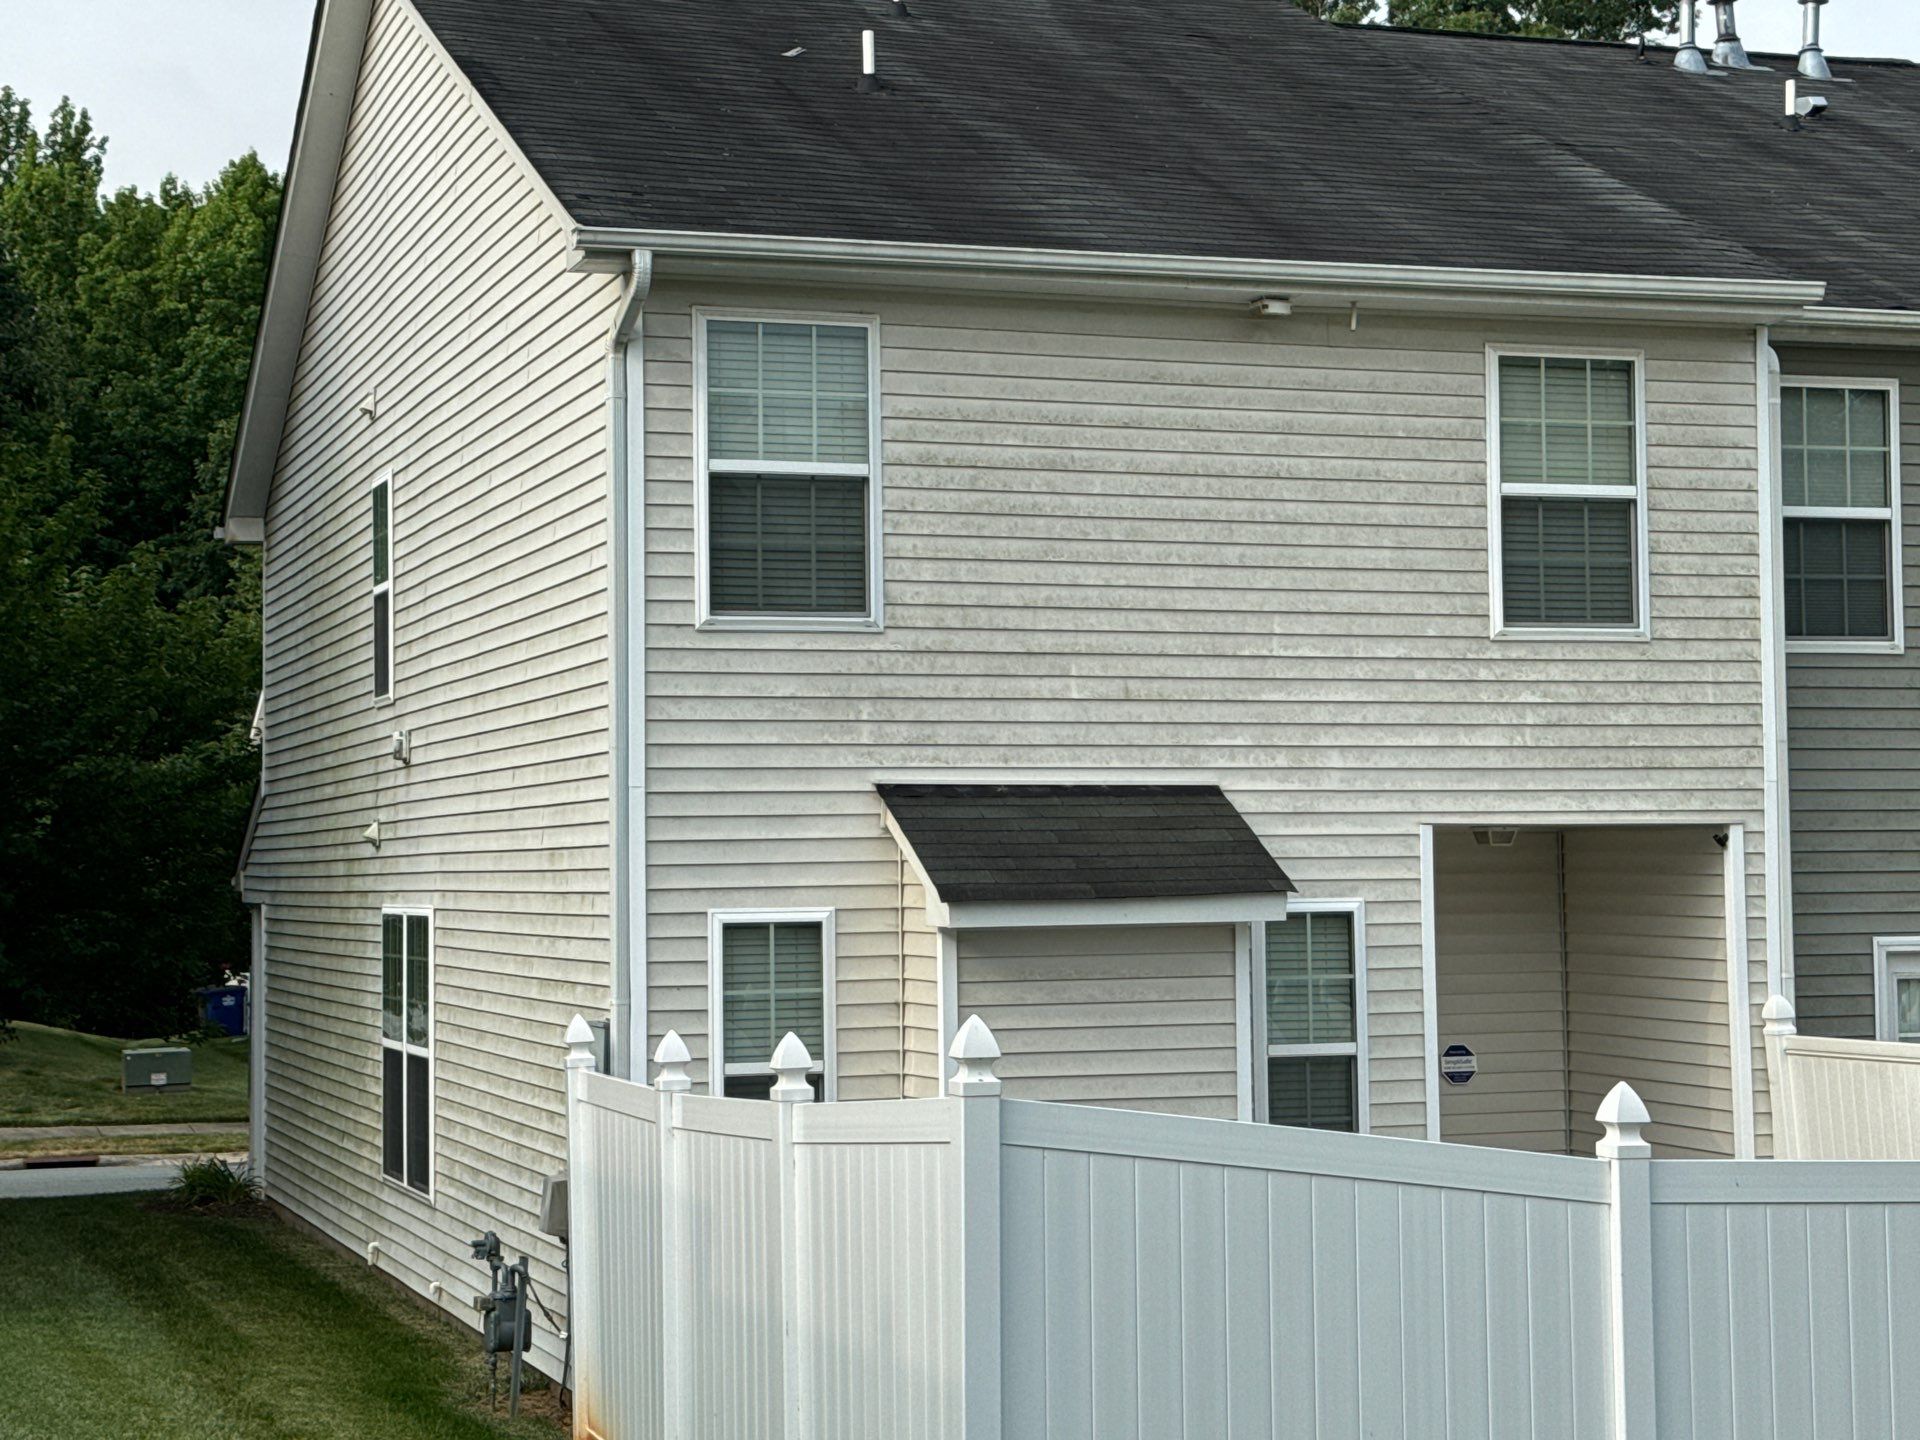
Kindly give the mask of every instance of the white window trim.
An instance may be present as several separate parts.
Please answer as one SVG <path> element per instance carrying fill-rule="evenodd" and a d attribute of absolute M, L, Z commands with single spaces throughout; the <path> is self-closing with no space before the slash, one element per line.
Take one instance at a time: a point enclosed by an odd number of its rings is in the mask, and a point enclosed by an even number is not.
<path fill-rule="evenodd" d="M 1366 908 L 1364 899 L 1290 897 L 1287 918 L 1313 914 L 1348 914 L 1353 918 L 1355 1035 L 1354 1041 L 1270 1046 L 1266 1030 L 1266 919 L 1253 921 L 1249 960 L 1251 1048 L 1248 1058 L 1252 1077 L 1252 1118 L 1258 1123 L 1270 1123 L 1266 1066 L 1267 1059 L 1351 1055 L 1355 1060 L 1355 1115 L 1357 1135 L 1370 1133 L 1370 1101 Z"/>
<path fill-rule="evenodd" d="M 722 939 L 725 926 L 735 924 L 819 923 L 822 931 L 822 966 L 824 1055 L 814 1056 L 813 1072 L 822 1074 L 822 1099 L 833 1102 L 837 1097 L 836 912 L 833 908 L 771 909 L 715 910 L 708 912 L 709 963 L 708 989 L 709 1041 L 708 1093 L 723 1096 L 724 1076 L 773 1075 L 769 1057 L 753 1060 L 729 1061 L 724 1050 L 724 980 Z"/>
<path fill-rule="evenodd" d="M 1888 395 L 1889 481 L 1889 505 L 1880 507 L 1781 506 L 1781 520 L 1814 519 L 1876 520 L 1890 523 L 1889 556 L 1889 604 L 1891 627 L 1889 639 L 1787 638 L 1784 645 L 1788 653 L 1895 655 L 1905 653 L 1905 569 L 1902 534 L 1902 518 L 1900 381 L 1890 378 L 1834 376 L 1781 376 L 1780 388 L 1881 390 Z M 1784 454 L 1783 430 L 1774 436 L 1775 448 Z"/>
<path fill-rule="evenodd" d="M 402 1149 L 402 1176 L 397 1178 L 386 1173 L 384 1162 L 384 1098 L 382 1102 L 382 1154 L 376 1168 L 383 1184 L 416 1200 L 435 1205 L 437 1193 L 437 1015 L 435 1009 L 436 975 L 440 941 L 435 908 L 430 906 L 387 905 L 381 908 L 381 947 L 384 943 L 384 919 L 388 916 L 423 917 L 427 920 L 429 947 L 427 985 L 428 1044 L 424 1048 L 405 1041 L 405 1001 L 406 965 L 402 963 L 402 1040 L 396 1043 L 385 1036 L 383 1019 L 384 993 L 376 997 L 382 1016 L 377 1022 L 380 1052 L 395 1048 L 403 1054 Z M 405 1054 L 423 1055 L 427 1063 L 427 1189 L 423 1192 L 407 1184 L 404 1177 L 406 1105 L 404 1092 Z M 383 964 L 383 950 L 376 961 Z"/>
<path fill-rule="evenodd" d="M 1912 976 L 1920 977 L 1920 936 L 1876 937 L 1873 941 L 1873 996 L 1876 1040 L 1897 1041 L 1897 1020 L 1893 993 L 1895 979 Z"/>
<path fill-rule="evenodd" d="M 373 702 L 377 707 L 392 704 L 395 697 L 397 674 L 397 656 L 395 648 L 395 583 L 397 575 L 396 514 L 395 471 L 388 467 L 368 484 L 369 497 L 382 486 L 386 486 L 387 528 L 387 579 L 383 582 L 370 585 L 369 594 L 370 600 L 385 592 L 387 599 L 386 630 L 388 665 L 386 690 L 373 695 Z"/>
<path fill-rule="evenodd" d="M 695 513 L 694 558 L 696 626 L 698 630 L 764 632 L 870 632 L 884 629 L 883 542 L 883 486 L 881 448 L 879 325 L 878 316 L 829 313 L 698 307 L 693 307 L 693 402 Z M 714 320 L 829 325 L 864 328 L 868 333 L 869 462 L 866 466 L 801 462 L 710 461 L 707 416 L 707 325 Z M 867 480 L 867 562 L 868 610 L 863 616 L 777 615 L 715 615 L 711 609 L 708 478 L 712 472 L 725 473 L 865 476 Z"/>
<path fill-rule="evenodd" d="M 1488 344 L 1485 357 L 1488 514 L 1488 560 L 1490 587 L 1490 636 L 1496 640 L 1642 642 L 1651 640 L 1647 422 L 1645 352 L 1640 350 L 1595 348 L 1563 349 L 1526 345 Z M 1635 435 L 1635 480 L 1634 487 L 1502 484 L 1500 473 L 1499 361 L 1504 357 L 1626 361 L 1632 364 Z M 1504 619 L 1502 497 L 1523 497 L 1632 499 L 1635 518 L 1635 600 L 1637 623 L 1631 626 L 1506 626 Z"/>

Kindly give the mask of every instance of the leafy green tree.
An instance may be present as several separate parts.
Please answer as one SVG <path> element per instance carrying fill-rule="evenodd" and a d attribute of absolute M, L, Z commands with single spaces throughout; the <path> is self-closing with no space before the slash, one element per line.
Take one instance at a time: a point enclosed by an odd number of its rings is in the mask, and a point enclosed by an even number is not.
<path fill-rule="evenodd" d="M 1329 19 L 1351 23 L 1373 21 L 1414 28 L 1614 41 L 1671 30 L 1678 12 L 1678 0 L 1384 0 L 1303 0 L 1304 8 Z"/>
<path fill-rule="evenodd" d="M 258 675 L 258 565 L 213 540 L 279 201 L 279 181 L 249 154 L 199 192 L 167 179 L 156 194 L 100 195 L 104 149 L 85 112 L 64 101 L 37 131 L 24 100 L 0 88 L 0 635 L 0 977 L 0 1014 L 122 1035 L 166 1033 L 189 1021 L 190 990 L 246 963 L 246 921 L 228 882 L 259 762 L 247 739 Z"/>

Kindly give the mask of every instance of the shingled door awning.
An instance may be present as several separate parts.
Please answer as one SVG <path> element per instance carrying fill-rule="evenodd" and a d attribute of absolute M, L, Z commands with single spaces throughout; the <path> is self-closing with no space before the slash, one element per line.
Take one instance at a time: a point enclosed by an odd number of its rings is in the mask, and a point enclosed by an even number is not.
<path fill-rule="evenodd" d="M 1284 918 L 1293 884 L 1238 810 L 1217 786 L 1161 784 L 947 784 L 893 783 L 877 785 L 892 832 L 928 890 L 928 918 L 938 926 L 1170 923 Z"/>

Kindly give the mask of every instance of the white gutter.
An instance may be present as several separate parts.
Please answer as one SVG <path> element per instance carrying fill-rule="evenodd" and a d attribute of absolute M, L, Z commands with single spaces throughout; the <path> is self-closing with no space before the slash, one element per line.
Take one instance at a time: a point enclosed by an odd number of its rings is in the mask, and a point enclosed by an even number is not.
<path fill-rule="evenodd" d="M 626 255 L 627 277 L 609 339 L 609 567 L 611 846 L 610 934 L 612 943 L 611 1068 L 614 1075 L 644 1081 L 648 1040 L 645 719 L 646 675 L 644 496 L 645 449 L 643 314 L 652 283 L 652 255 L 643 248 Z"/>
<path fill-rule="evenodd" d="M 792 261 L 940 271 L 1244 284 L 1264 288 L 1303 288 L 1343 299 L 1394 296 L 1520 296 L 1544 300 L 1776 307 L 1788 314 L 1818 302 L 1826 292 L 1824 282 L 1680 277 L 1364 264 L 895 242 L 797 236 L 579 227 L 573 231 L 576 269 L 618 270 L 635 248 L 648 249 L 658 259 Z"/>

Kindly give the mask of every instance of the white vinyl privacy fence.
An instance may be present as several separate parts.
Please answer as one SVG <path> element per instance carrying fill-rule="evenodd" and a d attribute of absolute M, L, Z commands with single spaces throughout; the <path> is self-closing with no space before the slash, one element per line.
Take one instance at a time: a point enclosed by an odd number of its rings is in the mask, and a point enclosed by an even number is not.
<path fill-rule="evenodd" d="M 1639 1134 L 1647 1112 L 1624 1085 L 1606 1099 L 1599 1159 L 1545 1156 L 1000 1098 L 992 1036 L 976 1018 L 961 1028 L 946 1099 L 813 1105 L 805 1052 L 791 1036 L 776 1054 L 775 1103 L 691 1095 L 684 1047 L 669 1035 L 652 1088 L 593 1074 L 584 1023 L 569 1059 L 578 1435 L 610 1440 L 1132 1440 L 1262 1437 L 1606 1437 L 1610 1440 L 1794 1440 L 1816 1435 L 1920 1436 L 1920 1163 L 1653 1161 Z"/>
<path fill-rule="evenodd" d="M 1768 1066 L 1773 1095 L 1775 1154 L 1782 1159 L 1879 1159 L 1920 1160 L 1920 1045 L 1798 1035 L 1793 1008 L 1783 997 L 1773 996 L 1764 1009 Z"/>

